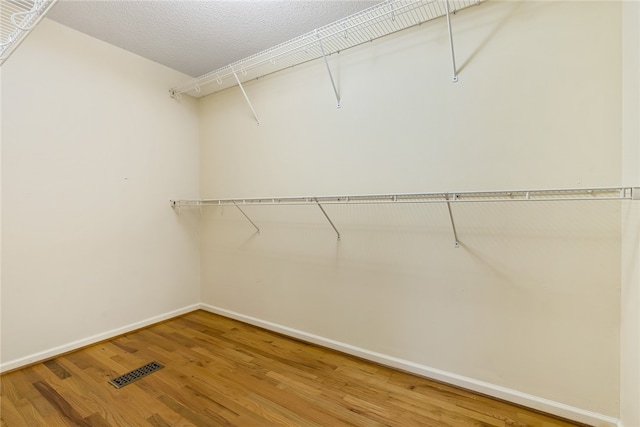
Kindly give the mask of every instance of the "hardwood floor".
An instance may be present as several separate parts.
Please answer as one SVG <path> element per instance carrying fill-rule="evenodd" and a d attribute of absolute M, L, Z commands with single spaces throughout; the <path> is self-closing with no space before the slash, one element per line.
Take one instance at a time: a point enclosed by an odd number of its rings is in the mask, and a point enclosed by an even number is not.
<path fill-rule="evenodd" d="M 300 342 L 245 324 L 202 311 L 198 311 L 20 370 L 1 376 L 1 427 L 38 426 L 136 426 L 159 427 L 203 426 L 435 426 L 525 426 L 548 427 L 576 425 L 452 387 L 393 370 L 336 352 Z M 120 389 L 113 388 L 107 381 L 155 360 L 162 364 L 164 368 Z"/>

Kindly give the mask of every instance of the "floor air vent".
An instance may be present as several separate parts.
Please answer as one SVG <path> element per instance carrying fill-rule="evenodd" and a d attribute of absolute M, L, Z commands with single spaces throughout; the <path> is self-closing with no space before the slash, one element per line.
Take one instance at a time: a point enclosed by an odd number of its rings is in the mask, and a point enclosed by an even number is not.
<path fill-rule="evenodd" d="M 123 387 L 152 373 L 164 367 L 157 362 L 154 361 L 132 371 L 111 380 L 108 382 L 118 389 Z"/>

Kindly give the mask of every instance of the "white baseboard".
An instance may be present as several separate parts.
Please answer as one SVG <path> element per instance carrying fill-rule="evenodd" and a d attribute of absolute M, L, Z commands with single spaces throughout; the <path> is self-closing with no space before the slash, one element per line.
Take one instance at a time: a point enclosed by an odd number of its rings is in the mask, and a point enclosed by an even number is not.
<path fill-rule="evenodd" d="M 124 326 L 119 328 L 78 340 L 21 358 L 13 360 L 0 364 L 0 373 L 16 369 L 61 355 L 117 336 L 158 323 L 199 309 L 201 304 L 194 304 L 189 306 Z"/>
<path fill-rule="evenodd" d="M 620 420 L 612 417 L 578 408 L 504 387 L 405 360 L 365 349 L 260 319 L 206 304 L 201 304 L 200 309 L 234 319 L 311 343 L 332 349 L 424 377 L 440 381 L 463 388 L 534 409 L 557 416 L 590 425 L 601 427 L 622 427 Z"/>

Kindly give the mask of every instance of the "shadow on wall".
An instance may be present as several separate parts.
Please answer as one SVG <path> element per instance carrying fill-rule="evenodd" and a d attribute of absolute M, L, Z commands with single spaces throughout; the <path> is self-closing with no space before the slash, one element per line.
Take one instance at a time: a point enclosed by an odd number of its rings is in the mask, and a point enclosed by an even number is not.
<path fill-rule="evenodd" d="M 613 260 L 619 251 L 620 233 L 620 202 L 535 202 L 523 203 L 453 204 L 452 211 L 462 247 L 455 250 L 453 232 L 445 205 L 325 206 L 327 212 L 342 235 L 341 241 L 316 206 L 265 206 L 244 208 L 261 230 L 260 235 L 242 215 L 231 208 L 212 208 L 205 214 L 203 244 L 213 251 L 242 259 L 248 258 L 265 260 L 278 265 L 319 266 L 384 274 L 393 272 L 401 277 L 409 275 L 416 279 L 439 282 L 455 277 L 459 280 L 472 281 L 477 275 L 512 282 L 522 281 L 522 276 L 554 282 L 553 274 L 569 275 L 573 269 L 584 270 Z"/>
<path fill-rule="evenodd" d="M 486 1 L 481 4 L 479 9 L 464 9 L 456 14 L 473 13 L 474 19 L 472 22 L 474 33 L 479 28 L 485 27 L 488 31 L 487 33 L 470 52 L 465 54 L 463 49 L 457 49 L 455 54 L 465 59 L 459 58 L 457 70 L 460 74 L 483 50 L 514 18 L 522 19 L 522 8 L 526 5 L 528 14 L 543 14 L 541 10 L 550 8 L 556 6 L 551 2 L 502 2 L 498 6 L 495 2 Z M 454 48 L 456 40 L 456 34 L 462 34 L 472 29 L 465 27 L 467 21 L 459 20 L 453 20 L 453 28 Z M 502 14 L 502 18 L 496 18 L 498 13 Z"/>
<path fill-rule="evenodd" d="M 552 202 L 456 203 L 453 210 L 462 247 L 455 249 L 446 205 L 328 206 L 327 211 L 343 236 L 340 241 L 315 206 L 258 206 L 246 211 L 261 228 L 260 236 L 240 213 L 212 208 L 203 216 L 203 302 L 419 363 L 501 384 L 507 364 L 516 382 L 503 384 L 513 387 L 525 372 L 551 372 L 558 364 L 573 372 L 568 377 L 554 376 L 560 382 L 587 374 L 571 366 L 577 354 L 589 354 L 594 339 L 616 341 L 615 330 L 619 316 L 620 248 L 620 202 Z M 594 353 L 592 364 L 601 364 L 606 357 L 616 360 L 616 354 Z"/>
<path fill-rule="evenodd" d="M 522 5 L 521 2 L 511 2 L 509 8 L 505 8 L 502 4 L 499 10 L 504 10 L 503 17 L 497 20 L 494 12 L 485 14 L 486 18 L 487 19 L 491 18 L 492 26 L 486 25 L 491 29 L 488 33 L 467 56 L 459 65 L 457 71 L 462 72 L 468 65 L 483 49 L 490 41 L 496 37 L 503 28 L 511 19 Z M 494 5 L 490 2 L 482 3 L 482 7 L 491 9 Z M 455 33 L 465 31 L 465 28 L 456 27 L 454 34 L 454 44 L 455 42 Z M 482 15 L 475 11 L 476 15 L 475 18 L 481 19 Z M 477 24 L 477 26 L 484 26 L 481 24 Z M 475 20 L 474 23 L 479 21 Z"/>

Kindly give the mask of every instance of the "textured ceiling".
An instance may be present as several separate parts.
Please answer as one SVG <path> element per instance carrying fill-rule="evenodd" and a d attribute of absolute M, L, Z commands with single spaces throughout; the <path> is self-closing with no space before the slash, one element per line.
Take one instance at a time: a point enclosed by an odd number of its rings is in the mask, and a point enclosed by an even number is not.
<path fill-rule="evenodd" d="M 117 0 L 98 1 L 78 0 L 60 0 L 49 13 L 47 17 L 89 35 L 195 77 L 229 64 L 362 10 L 379 2 L 375 0 L 255 0 L 251 1 L 185 0 L 143 0 L 139 1 Z"/>

